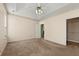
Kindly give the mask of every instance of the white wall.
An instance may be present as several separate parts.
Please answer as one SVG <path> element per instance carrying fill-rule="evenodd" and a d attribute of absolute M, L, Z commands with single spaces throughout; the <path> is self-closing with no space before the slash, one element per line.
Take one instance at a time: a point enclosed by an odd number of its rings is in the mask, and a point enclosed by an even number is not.
<path fill-rule="evenodd" d="M 56 16 L 52 16 L 48 18 L 41 21 L 40 20 L 40 24 L 43 23 L 44 23 L 45 29 L 45 39 L 48 40 L 58 43 L 64 45 L 66 45 L 66 19 L 77 17 L 79 17 L 79 9 L 75 9 L 77 10 L 70 11 L 63 14 L 58 15 Z"/>
<path fill-rule="evenodd" d="M 5 22 L 7 15 L 6 11 L 3 5 L 3 4 L 0 3 L 0 55 L 1 55 L 3 51 L 7 44 L 7 40 L 6 35 L 7 34 L 5 25 L 6 23 Z"/>
<path fill-rule="evenodd" d="M 38 22 L 27 18 L 17 16 L 9 14 L 8 17 L 8 39 L 9 37 L 8 41 L 11 42 L 16 41 L 29 39 L 34 38 L 38 38 L 38 37 L 37 33 L 38 35 L 37 30 L 38 32 L 37 28 Z"/>

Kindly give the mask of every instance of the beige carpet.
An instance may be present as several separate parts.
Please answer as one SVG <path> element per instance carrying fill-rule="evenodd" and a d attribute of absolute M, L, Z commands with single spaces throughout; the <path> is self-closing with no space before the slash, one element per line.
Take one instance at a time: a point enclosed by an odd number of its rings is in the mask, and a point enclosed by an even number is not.
<path fill-rule="evenodd" d="M 54 43 L 46 40 L 40 39 L 30 39 L 28 40 L 19 41 L 10 43 L 9 42 L 3 53 L 2 56 L 71 56 L 69 55 L 74 56 L 79 56 L 79 47 L 67 47 L 60 45 Z"/>

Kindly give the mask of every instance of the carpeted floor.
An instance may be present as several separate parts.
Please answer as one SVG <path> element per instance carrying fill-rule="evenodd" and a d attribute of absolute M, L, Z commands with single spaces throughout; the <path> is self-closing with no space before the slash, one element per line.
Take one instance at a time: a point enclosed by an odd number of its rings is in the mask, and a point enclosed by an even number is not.
<path fill-rule="evenodd" d="M 27 40 L 20 41 L 9 43 L 8 44 L 3 53 L 2 56 L 79 56 L 79 47 L 69 47 L 68 45 L 68 47 L 60 45 L 57 44 L 46 40 L 40 39 L 31 39 Z"/>

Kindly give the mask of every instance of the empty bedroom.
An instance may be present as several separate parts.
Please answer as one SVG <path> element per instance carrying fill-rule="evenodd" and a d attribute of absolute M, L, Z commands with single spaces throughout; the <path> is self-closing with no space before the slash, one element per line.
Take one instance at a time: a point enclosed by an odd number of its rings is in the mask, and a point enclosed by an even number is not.
<path fill-rule="evenodd" d="M 79 56 L 79 3 L 0 3 L 0 55 L 3 56 Z"/>

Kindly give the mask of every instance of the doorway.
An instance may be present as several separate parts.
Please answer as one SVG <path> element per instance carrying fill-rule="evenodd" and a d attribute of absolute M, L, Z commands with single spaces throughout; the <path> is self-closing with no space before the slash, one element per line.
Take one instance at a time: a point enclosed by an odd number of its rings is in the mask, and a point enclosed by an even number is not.
<path fill-rule="evenodd" d="M 69 19 L 67 21 L 67 46 L 75 47 L 79 47 L 79 17 L 75 18 Z"/>
<path fill-rule="evenodd" d="M 41 38 L 44 38 L 44 24 L 41 24 Z"/>

